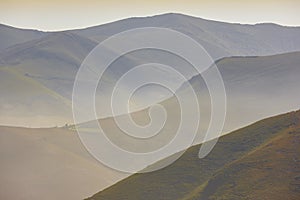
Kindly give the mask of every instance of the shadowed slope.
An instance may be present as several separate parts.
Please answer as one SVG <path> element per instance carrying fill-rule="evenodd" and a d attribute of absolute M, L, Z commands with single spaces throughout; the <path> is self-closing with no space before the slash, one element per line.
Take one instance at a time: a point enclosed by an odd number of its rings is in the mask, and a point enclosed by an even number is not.
<path fill-rule="evenodd" d="M 36 127 L 61 125 L 72 122 L 71 101 L 71 97 L 73 82 L 74 78 L 82 60 L 86 55 L 96 44 L 91 40 L 69 33 L 58 33 L 56 34 L 50 34 L 43 38 L 27 42 L 4 51 L 1 56 L 3 62 L 0 66 L 1 86 L 2 98 L 0 99 L 1 119 L 2 124 L 18 126 L 31 126 Z"/>
<path fill-rule="evenodd" d="M 300 52 L 291 52 L 291 53 L 269 56 L 243 57 L 233 57 L 221 59 L 215 63 L 216 64 L 222 76 L 225 87 L 227 99 L 227 108 L 225 125 L 223 131 L 228 132 L 247 125 L 261 119 L 281 113 L 298 109 L 300 105 L 300 98 L 299 89 L 300 81 L 299 77 L 300 73 Z M 198 93 L 200 104 L 207 100 L 201 96 L 208 96 L 208 93 L 201 75 L 197 75 L 190 80 L 189 82 Z M 184 86 L 178 92 L 185 92 Z M 204 119 L 206 119 L 208 115 L 204 112 Z"/>
<path fill-rule="evenodd" d="M 256 56 L 276 54 L 300 50 L 300 40 L 298 36 L 300 33 L 300 27 L 286 27 L 274 24 L 245 25 L 221 22 L 204 19 L 176 13 L 169 13 L 150 17 L 149 17 L 140 17 L 130 18 L 102 25 L 79 30 L 74 30 L 75 33 L 100 41 L 114 34 L 134 28 L 153 27 L 161 27 L 173 29 L 183 33 L 191 37 L 204 46 L 204 47 L 214 59 L 236 55 L 252 55 Z"/>
<path fill-rule="evenodd" d="M 47 33 L 35 30 L 20 29 L 5 25 L 1 24 L 0 25 L 0 52 L 5 49 L 11 46 L 21 43 L 26 42 L 31 40 L 40 38 L 46 35 L 47 35 Z"/>

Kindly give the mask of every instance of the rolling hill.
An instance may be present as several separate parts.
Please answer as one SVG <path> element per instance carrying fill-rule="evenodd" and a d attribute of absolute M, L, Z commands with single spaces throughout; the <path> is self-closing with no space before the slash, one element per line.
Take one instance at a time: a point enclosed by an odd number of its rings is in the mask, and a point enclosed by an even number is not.
<path fill-rule="evenodd" d="M 101 188 L 104 188 L 127 176 L 126 174 L 117 172 L 102 165 L 93 158 L 85 149 L 78 137 L 76 131 L 70 130 L 66 127 L 60 128 L 41 128 L 43 129 L 7 127 L 0 126 L 0 158 L 1 162 L 0 169 L 0 199 L 21 199 L 25 200 L 38 199 L 52 200 L 55 199 L 81 199 L 96 192 Z"/>
<path fill-rule="evenodd" d="M 176 199 L 180 200 L 197 199 L 273 199 L 288 199 L 295 200 L 300 198 L 300 186 L 299 177 L 300 167 L 299 163 L 300 117 L 300 111 L 297 111 L 265 119 L 221 137 L 215 147 L 209 155 L 202 159 L 198 159 L 198 152 L 200 145 L 189 148 L 180 158 L 171 165 L 163 169 L 149 173 L 143 174 L 135 174 L 100 192 L 87 199 L 95 200 L 102 199 L 108 200 L 113 199 L 127 200 L 142 199 Z"/>
<path fill-rule="evenodd" d="M 228 120 L 225 125 L 225 132 L 244 126 L 256 120 L 287 111 L 295 109 L 299 106 L 299 98 L 298 87 L 300 83 L 298 78 L 299 70 L 299 52 L 294 52 L 290 53 L 272 56 L 252 57 L 233 57 L 220 59 L 216 63 L 222 75 L 224 82 L 228 100 L 227 109 Z M 1 105 L 1 123 L 13 126 L 31 126 L 31 127 L 63 125 L 66 123 L 72 123 L 71 96 L 74 78 L 80 62 L 75 59 L 71 60 L 73 64 L 64 65 L 64 60 L 59 56 L 50 63 L 43 59 L 43 54 L 40 58 L 41 67 L 33 65 L 28 61 L 24 61 L 14 66 L 1 66 L 0 69 L 1 82 L 3 82 L 0 87 L 3 94 L 0 99 Z M 208 124 L 210 102 L 206 87 L 201 76 L 195 76 L 189 81 L 194 88 L 199 99 L 201 111 L 203 111 L 203 122 Z M 112 87 L 117 79 L 123 72 L 118 71 L 118 74 L 112 75 L 112 72 L 107 75 L 107 85 L 106 89 L 111 92 Z M 59 37 L 65 38 L 69 38 L 69 43 L 60 49 L 65 53 L 76 44 L 68 34 L 63 34 Z M 94 43 L 86 39 L 87 46 L 91 48 Z M 83 58 L 83 54 L 80 50 L 76 55 Z M 97 94 L 103 95 L 108 93 L 99 90 Z M 177 92 L 184 92 L 184 84 Z M 115 67 L 120 66 L 122 62 L 113 66 Z M 169 104 L 167 99 L 163 104 Z M 133 62 L 128 61 L 126 66 Z M 46 56 L 51 55 L 46 52 Z M 241 118 L 241 113 L 244 113 Z"/>
<path fill-rule="evenodd" d="M 287 27 L 271 24 L 242 25 L 219 22 L 192 17 L 180 14 L 164 14 L 159 16 L 126 19 L 107 24 L 79 30 L 71 30 L 59 32 L 45 32 L 19 29 L 0 24 L 0 125 L 39 127 L 53 127 L 73 122 L 71 104 L 72 88 L 77 71 L 85 57 L 99 43 L 113 34 L 133 28 L 146 27 L 165 27 L 185 33 L 204 46 L 214 59 L 223 77 L 228 97 L 228 109 L 224 132 L 228 132 L 263 118 L 299 108 L 299 99 L 300 27 Z M 288 192 L 290 199 L 297 199 L 299 190 L 299 176 L 294 174 L 299 172 L 298 143 L 299 111 L 261 121 L 222 137 L 215 149 L 206 159 L 198 160 L 197 155 L 199 146 L 191 147 L 183 157 L 171 166 L 158 172 L 134 175 L 94 196 L 92 199 L 152 199 L 156 196 L 162 196 L 166 199 L 213 199 L 221 196 L 228 200 L 244 196 L 254 199 L 261 198 L 262 193 L 268 198 L 275 199 Z M 70 127 L 58 128 L 21 128 L 0 126 L 0 156 L 1 160 L 0 173 L 0 199 L 73 199 L 84 198 L 115 183 L 129 175 L 111 170 L 98 163 L 86 152 L 76 134 Z M 156 62 L 169 65 L 187 72 L 189 64 L 169 54 L 153 51 L 143 51 L 129 53 L 113 63 L 105 76 L 105 83 L 99 95 L 107 95 L 120 76 L 136 65 L 151 62 Z M 134 140 L 124 137 L 114 122 L 103 110 L 98 111 L 104 119 L 98 120 L 104 128 L 115 134 L 108 136 L 115 142 L 125 141 L 125 148 L 133 148 L 139 145 L 145 147 L 153 148 L 164 144 L 172 135 L 177 127 L 179 112 L 174 97 L 161 102 L 167 109 L 169 117 L 164 131 L 166 138 L 155 138 L 153 147 L 147 142 L 136 144 Z M 190 82 L 196 91 L 200 102 L 202 119 L 196 144 L 202 141 L 203 132 L 208 124 L 210 103 L 205 84 L 200 75 L 190 74 Z M 149 121 L 148 109 L 133 113 L 133 118 L 141 124 Z M 276 192 L 269 192 L 269 183 L 278 181 L 284 179 L 283 186 L 274 183 L 271 189 Z M 257 180 L 264 176 L 265 185 L 256 186 Z M 177 92 L 186 92 L 184 83 Z M 249 183 L 245 183 L 244 174 L 249 178 Z M 107 49 L 107 53 L 114 53 L 114 49 Z M 79 128 L 85 126 L 80 123 Z"/>
<path fill-rule="evenodd" d="M 299 65 L 300 61 L 300 52 L 293 52 L 291 53 L 271 56 L 249 57 L 234 57 L 221 59 L 216 62 L 216 64 L 222 76 L 225 87 L 227 99 L 227 106 L 225 126 L 223 131 L 228 132 L 247 125 L 258 120 L 281 113 L 298 109 L 300 101 L 299 87 L 300 83 L 298 79 L 300 73 L 300 69 Z M 200 74 L 190 79 L 189 83 L 192 85 L 198 96 L 200 104 L 209 105 L 207 96 L 209 95 Z M 202 106 L 204 121 L 207 117 L 209 121 L 209 113 L 205 110 L 205 106 Z M 185 92 L 184 85 L 183 85 L 178 92 Z"/>
<path fill-rule="evenodd" d="M 1 96 L 1 118 L 0 123 L 6 125 L 41 127 L 46 127 L 65 124 L 72 121 L 70 102 L 73 83 L 78 68 L 85 57 L 97 44 L 113 34 L 133 28 L 146 27 L 164 27 L 179 31 L 191 37 L 204 46 L 215 60 L 225 57 L 240 56 L 259 56 L 283 53 L 295 51 L 300 51 L 299 27 L 287 27 L 271 24 L 244 25 L 219 22 L 172 13 L 152 17 L 132 18 L 122 20 L 111 23 L 79 30 L 71 30 L 60 32 L 50 32 L 44 33 L 36 31 L 18 29 L 5 26 L 0 27 L 5 36 L 1 37 L 4 41 L 13 41 L 1 46 L 2 50 L 0 54 L 1 86 L 1 92 L 5 94 Z M 109 95 L 108 91 L 112 88 L 120 76 L 136 65 L 151 62 L 167 64 L 188 73 L 190 65 L 171 55 L 153 51 L 143 51 L 141 52 L 133 52 L 123 57 L 113 64 L 105 77 L 105 87 L 98 94 L 105 97 Z M 101 118 L 109 116 L 107 110 L 103 110 L 98 112 Z M 13 39 L 5 39 L 8 34 Z M 112 48 L 108 53 L 114 53 Z M 17 88 L 22 84 L 22 90 Z M 196 74 L 189 74 L 191 78 Z M 16 39 L 20 36 L 23 40 Z M 16 100 L 23 99 L 23 101 Z"/>
<path fill-rule="evenodd" d="M 74 78 L 81 62 L 88 53 L 96 44 L 92 41 L 70 33 L 59 33 L 55 34 L 50 34 L 43 38 L 34 40 L 18 45 L 10 51 L 4 51 L 1 55 L 6 58 L 2 60 L 6 65 L 0 65 L 1 77 L 1 91 L 3 94 L 1 100 L 1 120 L 3 124 L 15 126 L 48 127 L 72 122 L 71 96 Z"/>
<path fill-rule="evenodd" d="M 300 103 L 299 87 L 300 83 L 299 77 L 300 71 L 299 65 L 300 61 L 300 52 L 294 52 L 285 54 L 271 56 L 253 57 L 234 57 L 221 59 L 216 63 L 222 75 L 225 86 L 227 99 L 226 116 L 225 122 L 222 134 L 227 133 L 250 124 L 258 120 L 273 116 L 277 114 L 295 110 L 299 107 Z M 153 148 L 153 146 L 165 145 L 176 133 L 181 117 L 180 106 L 176 97 L 172 97 L 159 103 L 165 108 L 167 115 L 166 123 L 159 133 L 163 135 L 162 137 L 153 137 L 151 141 L 147 140 L 146 141 L 134 140 L 126 135 L 117 125 L 114 118 L 108 117 L 99 121 L 103 129 L 111 134 L 110 139 L 125 148 L 133 149 L 131 148 Z M 210 97 L 204 81 L 201 76 L 194 76 L 189 82 L 193 87 L 198 99 L 201 118 L 198 131 L 193 144 L 198 144 L 203 142 L 210 121 L 211 113 L 211 106 Z M 139 124 L 149 124 L 149 109 L 145 109 L 132 114 L 133 119 Z M 185 83 L 177 92 L 182 94 L 186 99 L 193 98 L 186 91 Z M 91 124 L 81 124 L 76 127 L 83 129 L 91 129 Z"/>

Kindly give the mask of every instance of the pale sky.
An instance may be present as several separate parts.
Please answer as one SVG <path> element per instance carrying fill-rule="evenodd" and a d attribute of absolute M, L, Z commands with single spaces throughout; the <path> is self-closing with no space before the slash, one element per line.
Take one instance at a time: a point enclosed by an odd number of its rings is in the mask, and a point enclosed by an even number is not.
<path fill-rule="evenodd" d="M 252 24 L 258 23 L 269 22 L 290 26 L 300 26 L 300 16 L 299 12 L 300 4 L 300 0 L 243 0 L 214 1 L 212 0 L 186 0 L 182 1 L 176 0 L 156 0 L 148 1 L 126 0 L 116 0 L 118 1 L 102 0 L 98 1 L 92 0 L 44 0 L 0 0 L 0 23 L 22 28 L 29 28 L 47 31 L 52 31 L 81 28 L 97 25 L 130 17 L 145 16 L 150 16 L 164 13 L 175 12 L 218 21 L 232 22 Z"/>

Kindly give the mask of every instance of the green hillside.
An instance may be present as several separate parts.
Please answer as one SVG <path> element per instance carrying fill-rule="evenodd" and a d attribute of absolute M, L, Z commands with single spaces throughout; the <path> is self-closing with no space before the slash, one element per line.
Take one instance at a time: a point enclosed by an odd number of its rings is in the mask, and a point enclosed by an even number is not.
<path fill-rule="evenodd" d="M 285 199 L 300 199 L 300 179 L 299 175 L 300 169 L 300 111 L 298 111 L 269 118 L 233 132 L 220 138 L 217 144 L 213 150 L 206 158 L 202 159 L 198 158 L 199 145 L 192 147 L 185 152 L 183 156 L 171 165 L 161 170 L 144 174 L 136 174 L 96 194 L 88 199 L 95 200 L 101 199 L 110 200 L 127 200 L 144 199 L 148 200 L 157 199 L 186 199 Z"/>

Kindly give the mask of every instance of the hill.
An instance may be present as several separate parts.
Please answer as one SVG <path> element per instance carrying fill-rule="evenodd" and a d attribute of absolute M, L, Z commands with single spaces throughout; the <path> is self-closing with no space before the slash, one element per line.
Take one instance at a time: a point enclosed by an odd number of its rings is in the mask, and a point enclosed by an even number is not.
<path fill-rule="evenodd" d="M 253 57 L 239 57 L 225 58 L 218 61 L 217 65 L 223 78 L 225 86 L 227 99 L 226 116 L 224 127 L 222 133 L 228 133 L 239 128 L 244 127 L 254 122 L 277 114 L 295 110 L 299 107 L 299 103 L 300 96 L 298 91 L 300 83 L 298 77 L 300 70 L 298 63 L 300 63 L 300 52 L 294 52 L 285 54 L 271 56 Z M 159 103 L 164 107 L 167 114 L 167 119 L 163 128 L 159 133 L 163 136 L 159 137 L 153 137 L 151 141 L 147 140 L 146 141 L 134 140 L 122 132 L 117 125 L 114 118 L 111 117 L 100 120 L 101 125 L 104 130 L 111 134 L 110 138 L 119 145 L 128 144 L 122 147 L 132 149 L 132 147 L 151 148 L 151 145 L 162 145 L 169 141 L 175 134 L 181 119 L 180 106 L 175 96 Z M 198 144 L 203 142 L 206 131 L 210 122 L 211 112 L 211 107 L 210 96 L 202 76 L 198 75 L 189 80 L 198 98 L 200 114 L 201 118 L 197 135 L 193 144 Z M 139 124 L 149 124 L 149 109 L 145 109 L 132 114 L 135 121 Z M 185 91 L 185 84 L 176 92 L 184 94 L 181 95 L 188 99 L 193 98 L 190 94 Z M 91 129 L 90 124 L 82 124 L 77 127 L 84 129 Z"/>
<path fill-rule="evenodd" d="M 59 33 L 55 34 L 50 34 L 45 37 L 14 46 L 14 48 L 3 51 L 0 57 L 3 58 L 0 67 L 1 84 L 0 89 L 2 93 L 1 104 L 1 124 L 15 126 L 48 127 L 72 122 L 71 96 L 74 78 L 81 62 L 88 52 L 97 44 L 90 40 L 70 33 Z"/>
<path fill-rule="evenodd" d="M 14 41 L 7 44 L 0 43 L 2 50 L 0 54 L 1 88 L 2 95 L 0 112 L 5 116 L 0 119 L 0 123 L 6 125 L 44 127 L 64 124 L 72 121 L 70 103 L 72 88 L 77 70 L 83 60 L 96 45 L 113 34 L 133 28 L 146 27 L 164 27 L 179 31 L 191 37 L 205 47 L 215 61 L 223 57 L 240 56 L 261 56 L 284 53 L 295 51 L 300 51 L 300 27 L 287 27 L 271 24 L 244 25 L 219 22 L 178 14 L 171 13 L 151 17 L 131 18 L 84 29 L 45 33 L 37 31 L 19 29 L 1 25 L 0 30 L 5 36 L 1 36 L 1 41 Z M 96 93 L 103 97 L 110 96 L 109 92 L 121 75 L 137 65 L 152 62 L 170 65 L 181 70 L 185 73 L 189 74 L 190 65 L 171 54 L 164 54 L 156 51 L 142 51 L 140 52 L 133 52 L 123 57 L 113 64 L 105 75 L 105 84 L 102 90 Z M 109 116 L 109 112 L 102 110 L 97 114 L 102 118 Z M 26 117 L 32 119 L 36 118 L 40 120 L 23 121 Z M 149 101 L 150 97 L 146 99 L 140 98 L 140 102 Z M 33 107 L 37 108 L 28 116 L 28 111 L 33 111 Z M 279 61 L 278 65 L 283 66 L 283 61 Z M 24 101 L 16 101 L 16 99 L 24 99 Z M 236 69 L 241 67 L 235 64 Z M 140 77 L 153 75 L 147 74 Z M 172 81 L 177 84 L 177 79 Z M 246 62 L 240 62 L 242 66 Z M 218 66 L 222 69 L 222 63 Z M 191 78 L 196 74 L 190 74 Z M 17 86 L 23 86 L 19 90 Z M 110 53 L 114 53 L 112 48 Z"/>
<path fill-rule="evenodd" d="M 299 63 L 300 63 L 300 52 L 292 52 L 292 53 L 270 56 L 242 57 L 231 57 L 218 60 L 216 64 L 222 76 L 225 87 L 227 99 L 227 105 L 226 118 L 224 132 L 228 132 L 245 126 L 258 120 L 281 113 L 298 109 L 300 101 L 299 87 L 300 83 L 297 78 L 300 73 Z M 209 105 L 209 95 L 204 81 L 200 74 L 190 79 L 189 82 L 193 87 L 197 94 L 203 115 L 203 120 L 209 121 L 210 114 L 205 105 Z M 177 92 L 185 92 L 184 85 Z"/>
<path fill-rule="evenodd" d="M 31 40 L 40 38 L 46 35 L 47 35 L 47 33 L 35 30 L 20 29 L 5 25 L 1 24 L 0 25 L 0 52 L 5 49 L 11 46 L 29 41 Z"/>
<path fill-rule="evenodd" d="M 55 199 L 81 199 L 96 192 L 101 188 L 104 188 L 127 176 L 125 173 L 121 174 L 102 165 L 93 158 L 85 149 L 81 143 L 76 132 L 68 129 L 67 127 L 57 128 L 21 128 L 0 126 L 0 158 L 1 162 L 0 169 L 0 199 L 21 199 L 25 200 L 38 199 L 52 200 Z"/>
<path fill-rule="evenodd" d="M 198 158 L 199 145 L 192 147 L 185 152 L 182 157 L 171 165 L 158 171 L 144 174 L 135 174 L 96 194 L 88 199 L 94 200 L 111 199 L 129 200 L 140 199 L 173 199 L 181 200 L 185 199 L 279 199 L 299 199 L 300 195 L 300 188 L 299 175 L 300 167 L 299 163 L 300 119 L 300 111 L 297 111 L 265 119 L 246 127 L 233 132 L 220 138 L 217 144 L 210 154 L 202 160 Z"/>
<path fill-rule="evenodd" d="M 136 17 L 125 19 L 103 25 L 72 31 L 83 36 L 91 38 L 98 41 L 101 41 L 114 34 L 134 28 L 147 27 L 163 27 L 173 29 L 188 35 L 204 46 L 211 56 L 215 59 L 229 56 L 238 55 L 248 56 L 267 55 L 283 53 L 299 50 L 300 41 L 298 37 L 300 31 L 300 27 L 286 27 L 274 24 L 266 24 L 246 25 L 213 21 L 177 13 L 168 13 L 149 17 Z"/>

